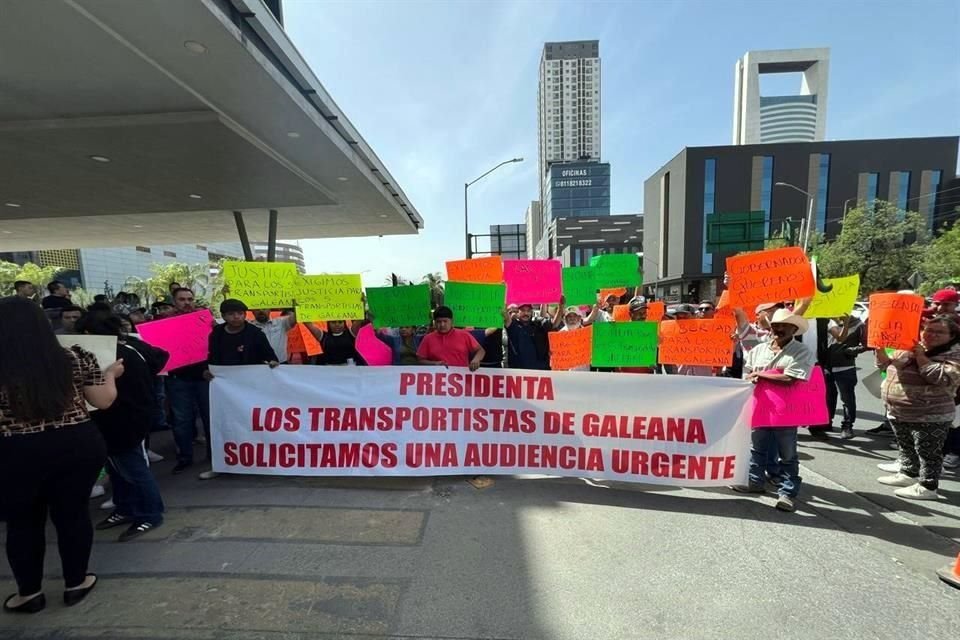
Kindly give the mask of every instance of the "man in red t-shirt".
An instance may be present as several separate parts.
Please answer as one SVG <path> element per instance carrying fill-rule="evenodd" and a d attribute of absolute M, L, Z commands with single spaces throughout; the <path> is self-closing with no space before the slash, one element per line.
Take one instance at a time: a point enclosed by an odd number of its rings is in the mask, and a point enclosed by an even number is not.
<path fill-rule="evenodd" d="M 453 314 L 451 309 L 441 305 L 434 312 L 434 323 L 437 330 L 425 335 L 417 351 L 417 356 L 420 364 L 467 367 L 473 372 L 479 367 L 486 353 L 469 331 L 453 328 Z"/>

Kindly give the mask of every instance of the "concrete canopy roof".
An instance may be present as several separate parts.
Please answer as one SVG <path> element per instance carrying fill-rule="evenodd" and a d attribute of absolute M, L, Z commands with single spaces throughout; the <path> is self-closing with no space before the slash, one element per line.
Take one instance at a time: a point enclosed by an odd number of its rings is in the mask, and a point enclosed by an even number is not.
<path fill-rule="evenodd" d="M 279 210 L 279 238 L 292 239 L 417 233 L 424 222 L 389 173 L 325 91 L 261 0 L 4 0 L 0 16 L 0 250 L 144 245 L 188 241 L 230 241 L 238 239 L 232 211 L 242 211 L 251 239 L 266 238 L 268 209 Z"/>

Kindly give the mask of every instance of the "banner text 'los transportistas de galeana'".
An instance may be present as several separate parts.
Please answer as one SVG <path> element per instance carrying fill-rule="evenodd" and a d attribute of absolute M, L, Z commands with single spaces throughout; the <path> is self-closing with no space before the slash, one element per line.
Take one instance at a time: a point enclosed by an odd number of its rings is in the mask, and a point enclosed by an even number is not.
<path fill-rule="evenodd" d="M 753 386 L 740 380 L 700 377 L 506 370 L 492 372 L 426 367 L 241 367 L 212 367 L 211 403 L 214 469 L 220 472 L 283 475 L 378 476 L 513 474 L 541 474 L 692 486 L 716 486 L 745 482 L 750 441 L 749 406 Z"/>

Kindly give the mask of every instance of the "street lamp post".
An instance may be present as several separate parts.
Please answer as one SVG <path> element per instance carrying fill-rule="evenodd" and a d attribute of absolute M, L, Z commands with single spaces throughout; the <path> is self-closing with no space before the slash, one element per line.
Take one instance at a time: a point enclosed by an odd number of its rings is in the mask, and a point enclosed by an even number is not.
<path fill-rule="evenodd" d="M 811 228 L 813 224 L 813 209 L 814 199 L 812 195 L 806 191 L 792 184 L 783 182 L 776 182 L 774 186 L 786 187 L 791 188 L 807 196 L 808 200 L 808 211 L 805 223 L 801 225 L 801 245 L 805 252 L 807 251 L 810 239 Z"/>
<path fill-rule="evenodd" d="M 470 182 L 464 183 L 464 221 L 465 243 L 465 257 L 468 259 L 472 257 L 471 237 L 469 233 L 468 218 L 468 188 L 475 183 L 506 164 L 522 162 L 523 157 L 511 159 L 500 163 Z"/>

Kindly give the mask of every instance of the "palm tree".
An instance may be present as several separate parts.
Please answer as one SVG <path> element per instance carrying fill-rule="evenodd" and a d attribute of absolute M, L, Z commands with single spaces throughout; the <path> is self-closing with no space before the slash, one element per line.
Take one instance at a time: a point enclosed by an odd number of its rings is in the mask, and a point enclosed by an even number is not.
<path fill-rule="evenodd" d="M 431 303 L 431 308 L 435 309 L 443 304 L 444 294 L 444 281 L 441 272 L 433 272 L 425 275 L 422 279 L 422 283 L 429 285 L 430 289 Z"/>

